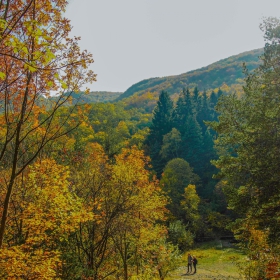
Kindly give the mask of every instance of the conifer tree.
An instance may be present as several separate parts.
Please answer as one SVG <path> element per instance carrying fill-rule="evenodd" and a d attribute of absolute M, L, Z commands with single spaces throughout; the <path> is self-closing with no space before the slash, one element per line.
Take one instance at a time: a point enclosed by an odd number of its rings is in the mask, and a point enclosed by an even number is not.
<path fill-rule="evenodd" d="M 201 162 L 202 149 L 203 143 L 201 128 L 196 119 L 194 115 L 190 115 L 187 120 L 184 127 L 185 129 L 184 135 L 182 137 L 182 147 L 181 145 L 182 156 L 186 161 L 190 163 L 191 167 L 193 167 L 195 172 L 196 173 L 201 176 L 202 175 Z"/>
<path fill-rule="evenodd" d="M 174 125 L 178 131 L 182 132 L 182 128 L 185 121 L 185 117 L 184 114 L 186 105 L 185 102 L 185 90 L 183 90 L 182 94 L 181 92 L 178 99 L 176 103 L 176 105 L 173 111 L 172 117 Z"/>
<path fill-rule="evenodd" d="M 279 199 L 280 195 L 280 175 L 279 171 L 280 155 L 279 151 L 280 143 L 280 100 L 279 96 L 280 46 L 280 19 L 268 18 L 263 24 L 266 42 L 262 59 L 262 65 L 252 73 L 245 72 L 246 77 L 243 95 L 239 98 L 233 94 L 222 97 L 218 104 L 217 109 L 221 114 L 218 122 L 214 122 L 212 126 L 219 134 L 216 142 L 221 156 L 215 163 L 220 170 L 220 176 L 225 184 L 224 189 L 231 209 L 239 214 L 239 219 L 235 220 L 234 230 L 247 252 L 249 261 L 246 273 L 247 278 L 256 279 L 272 279 L 279 275 L 280 263 L 280 229 L 279 225 L 280 209 Z"/>
<path fill-rule="evenodd" d="M 209 107 L 212 109 L 214 109 L 215 105 L 216 107 L 217 100 L 217 96 L 215 92 L 213 91 L 212 91 L 209 98 Z"/>
<path fill-rule="evenodd" d="M 159 97 L 159 99 L 155 108 L 153 114 L 152 124 L 150 128 L 150 131 L 145 141 L 148 147 L 148 152 L 151 158 L 152 165 L 157 174 L 158 177 L 160 177 L 164 166 L 166 162 L 161 156 L 160 153 L 161 147 L 163 143 L 163 136 L 170 132 L 172 128 L 172 117 L 173 103 L 170 97 L 167 92 L 163 91 L 162 92 Z"/>
<path fill-rule="evenodd" d="M 209 105 L 210 115 L 211 113 L 210 118 L 210 120 L 217 120 L 217 117 L 218 115 L 215 109 L 215 108 L 217 104 L 218 99 L 218 95 L 213 91 L 212 91 L 209 98 Z"/>
<path fill-rule="evenodd" d="M 197 116 L 197 120 L 200 126 L 201 126 L 202 132 L 204 134 L 207 128 L 207 127 L 204 122 L 204 121 L 208 121 L 211 120 L 210 113 L 210 111 L 206 91 L 204 91 L 201 98 L 200 107 Z"/>
<path fill-rule="evenodd" d="M 217 95 L 217 100 L 219 100 L 219 99 L 223 94 L 222 90 L 220 89 L 219 88 Z"/>
<path fill-rule="evenodd" d="M 208 128 L 203 135 L 203 143 L 200 162 L 201 162 L 201 169 L 203 170 L 203 174 L 201 177 L 203 188 L 202 190 L 198 190 L 200 195 L 203 197 L 207 198 L 211 197 L 215 186 L 217 182 L 216 180 L 212 178 L 214 174 L 218 173 L 216 167 L 211 164 L 211 160 L 215 160 L 217 157 L 216 152 L 214 148 L 213 133 L 212 134 L 209 128 Z"/>
<path fill-rule="evenodd" d="M 178 100 L 176 104 L 176 107 L 173 114 L 173 121 L 176 128 L 182 134 L 184 134 L 184 126 L 188 117 L 193 114 L 193 106 L 189 89 L 183 89 L 182 93 L 180 95 Z"/>
<path fill-rule="evenodd" d="M 192 99 L 193 107 L 196 113 L 198 112 L 199 108 L 199 100 L 200 102 L 199 97 L 199 91 L 197 87 L 195 87 L 195 90 L 194 88 Z"/>

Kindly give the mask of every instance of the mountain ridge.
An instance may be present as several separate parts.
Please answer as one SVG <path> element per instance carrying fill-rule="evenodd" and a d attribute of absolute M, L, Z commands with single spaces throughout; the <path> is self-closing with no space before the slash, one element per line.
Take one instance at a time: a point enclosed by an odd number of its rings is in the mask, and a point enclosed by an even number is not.
<path fill-rule="evenodd" d="M 253 70 L 261 64 L 259 58 L 263 53 L 263 48 L 260 48 L 235 55 L 225 58 L 201 68 L 177 75 L 161 77 L 155 77 L 143 80 L 133 85 L 118 97 L 114 100 L 117 101 L 122 100 L 130 97 L 135 94 L 139 95 L 143 95 L 144 93 L 151 92 L 159 94 L 160 91 L 164 90 L 168 91 L 171 95 L 177 93 L 177 94 L 185 87 L 189 87 L 191 88 L 197 86 L 205 90 L 218 88 L 225 84 L 229 86 L 242 83 L 242 79 L 244 78 L 243 69 L 243 63 L 245 63 L 249 71 Z"/>

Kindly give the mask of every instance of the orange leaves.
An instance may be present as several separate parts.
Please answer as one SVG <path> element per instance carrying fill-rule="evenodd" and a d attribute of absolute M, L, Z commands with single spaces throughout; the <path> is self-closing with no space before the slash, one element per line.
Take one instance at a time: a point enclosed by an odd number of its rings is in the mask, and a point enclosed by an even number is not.
<path fill-rule="evenodd" d="M 241 268 L 242 272 L 246 275 L 250 275 L 250 279 L 254 280 L 263 279 L 280 279 L 280 256 L 279 251 L 280 249 L 279 244 L 271 243 L 268 237 L 269 230 L 259 230 L 256 221 L 252 220 L 251 218 L 247 218 L 242 224 L 242 231 L 240 235 L 240 228 L 237 229 L 238 235 L 238 239 L 242 240 L 243 247 L 247 252 L 248 258 Z"/>
<path fill-rule="evenodd" d="M 270 279 L 280 279 L 280 263 L 278 262 L 272 261 L 267 264 L 266 273 L 266 277 Z"/>
<path fill-rule="evenodd" d="M 1 279 L 18 279 L 23 278 L 32 280 L 41 279 L 49 280 L 54 278 L 59 279 L 58 275 L 56 272 L 61 265 L 61 261 L 59 259 L 59 253 L 54 251 L 52 252 L 48 252 L 41 250 L 37 250 L 34 252 L 29 252 L 25 250 L 24 246 L 18 246 L 11 249 L 3 248 L 0 252 L 1 261 L 0 262 L 0 275 Z"/>

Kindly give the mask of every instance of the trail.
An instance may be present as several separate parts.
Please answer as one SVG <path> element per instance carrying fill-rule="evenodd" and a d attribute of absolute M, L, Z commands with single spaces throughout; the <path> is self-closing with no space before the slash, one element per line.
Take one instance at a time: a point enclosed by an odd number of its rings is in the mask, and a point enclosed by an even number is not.
<path fill-rule="evenodd" d="M 169 274 L 166 280 L 210 280 L 208 279 L 217 280 L 245 280 L 239 273 L 236 263 L 244 258 L 244 255 L 236 248 L 232 244 L 227 241 L 215 241 L 213 242 L 205 243 L 189 252 L 185 252 L 182 260 L 183 264 L 174 271 Z M 187 273 L 187 254 L 190 253 L 198 258 L 197 273 Z"/>
<path fill-rule="evenodd" d="M 238 278 L 228 275 L 224 275 L 223 273 L 219 273 L 218 271 L 206 269 L 202 267 L 197 267 L 197 273 L 195 274 L 189 273 L 191 274 L 186 273 L 187 269 L 187 267 L 180 267 L 175 271 L 169 275 L 168 279 L 171 280 L 185 280 L 189 279 L 196 280 L 205 280 L 209 279 L 216 280 L 238 280 L 243 279 L 238 277 Z"/>

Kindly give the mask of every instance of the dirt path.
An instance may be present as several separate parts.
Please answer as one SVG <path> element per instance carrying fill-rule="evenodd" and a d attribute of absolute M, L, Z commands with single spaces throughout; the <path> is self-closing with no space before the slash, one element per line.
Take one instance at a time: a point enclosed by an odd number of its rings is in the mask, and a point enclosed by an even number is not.
<path fill-rule="evenodd" d="M 195 274 L 190 274 L 186 273 L 187 269 L 186 267 L 180 267 L 174 272 L 169 275 L 168 279 L 171 280 L 185 280 L 189 279 L 196 280 L 210 280 L 208 279 L 217 280 L 239 280 L 243 279 L 235 276 L 233 276 L 227 275 L 214 270 L 205 269 L 205 268 L 197 266 L 197 273 Z"/>

